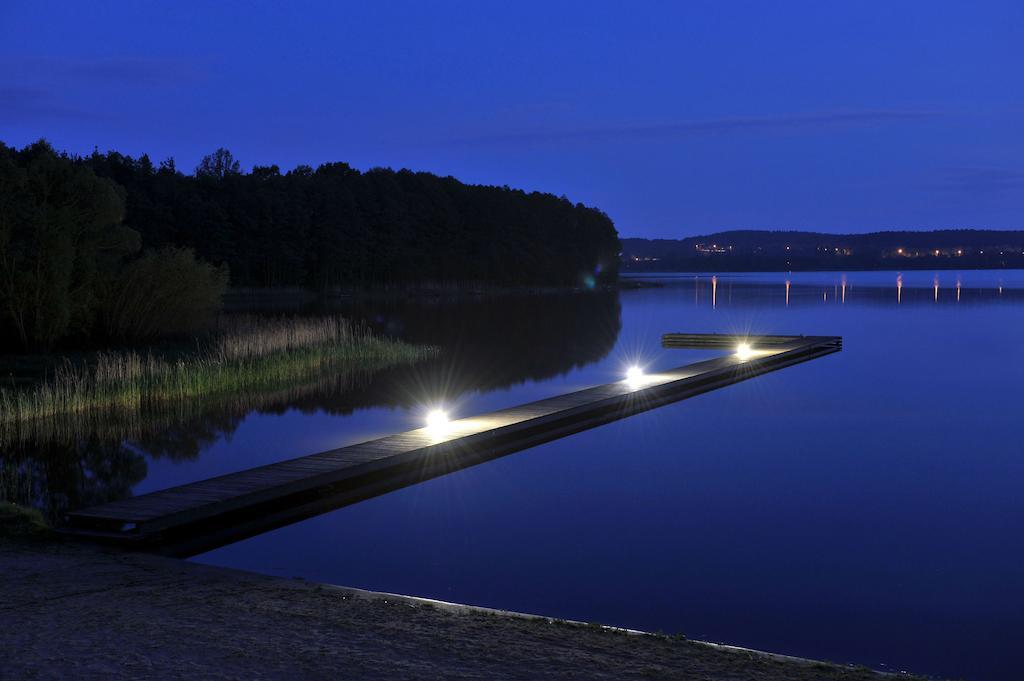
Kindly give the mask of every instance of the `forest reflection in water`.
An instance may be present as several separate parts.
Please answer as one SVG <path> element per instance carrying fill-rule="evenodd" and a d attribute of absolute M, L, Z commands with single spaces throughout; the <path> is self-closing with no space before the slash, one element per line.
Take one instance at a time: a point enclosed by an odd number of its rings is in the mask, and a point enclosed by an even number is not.
<path fill-rule="evenodd" d="M 57 522 L 66 511 L 125 498 L 150 474 L 149 460 L 194 461 L 213 444 L 230 437 L 249 414 L 280 414 L 292 409 L 343 416 L 367 407 L 408 407 L 421 401 L 425 395 L 451 402 L 466 392 L 495 390 L 531 380 L 543 380 L 602 359 L 613 348 L 621 325 L 618 293 L 606 291 L 581 293 L 510 296 L 487 298 L 340 301 L 293 306 L 298 314 L 318 314 L 328 309 L 369 324 L 378 331 L 414 343 L 439 347 L 439 355 L 415 365 L 398 366 L 372 372 L 355 368 L 317 375 L 273 391 L 235 394 L 211 400 L 169 403 L 142 413 L 83 413 L 36 421 L 6 434 L 0 442 L 0 500 L 39 508 L 51 522 Z M 249 301 L 248 312 L 260 311 L 259 301 Z M 280 314 L 279 304 L 268 312 Z"/>

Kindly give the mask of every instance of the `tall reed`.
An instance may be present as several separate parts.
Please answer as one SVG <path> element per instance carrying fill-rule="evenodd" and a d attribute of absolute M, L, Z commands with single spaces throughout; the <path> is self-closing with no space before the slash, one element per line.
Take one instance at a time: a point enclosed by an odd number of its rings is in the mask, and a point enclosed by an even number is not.
<path fill-rule="evenodd" d="M 328 370 L 349 369 L 371 370 L 420 359 L 436 352 L 431 348 L 418 347 L 374 335 L 368 330 L 340 317 L 300 318 L 264 318 L 248 315 L 231 315 L 190 355 L 176 359 L 147 352 L 99 352 L 89 366 L 66 361 L 55 370 L 53 377 L 26 389 L 0 388 L 0 428 L 24 422 L 95 410 L 135 412 L 178 400 L 193 400 L 239 391 L 274 389 Z"/>

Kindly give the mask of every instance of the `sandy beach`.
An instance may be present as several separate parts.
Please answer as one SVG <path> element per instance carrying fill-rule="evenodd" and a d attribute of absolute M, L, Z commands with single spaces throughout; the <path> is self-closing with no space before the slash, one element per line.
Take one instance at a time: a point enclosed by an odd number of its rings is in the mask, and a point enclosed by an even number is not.
<path fill-rule="evenodd" d="M 6 624 L 0 630 L 0 679 L 195 679 L 496 679 L 660 679 L 760 681 L 839 679 L 852 681 L 891 677 L 863 668 L 851 668 L 656 635 L 306 582 L 200 565 L 174 559 L 46 539 L 0 539 L 0 616 Z"/>

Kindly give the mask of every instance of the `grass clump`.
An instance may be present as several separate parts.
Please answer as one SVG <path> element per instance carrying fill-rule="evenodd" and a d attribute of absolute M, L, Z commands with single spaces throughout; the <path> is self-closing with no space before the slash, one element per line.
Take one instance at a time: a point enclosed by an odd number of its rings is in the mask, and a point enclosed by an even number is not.
<path fill-rule="evenodd" d="M 425 358 L 436 351 L 429 349 L 374 335 L 367 329 L 338 316 L 311 318 L 269 318 L 247 315 L 234 315 L 221 322 L 215 332 L 199 342 L 195 352 L 178 358 L 134 351 L 99 353 L 90 364 L 63 362 L 51 378 L 26 389 L 0 388 L 0 426 L 9 426 L 28 421 L 96 410 L 135 412 L 177 401 L 192 400 L 232 393 L 275 389 L 326 371 L 353 368 L 372 370 Z"/>
<path fill-rule="evenodd" d="M 29 537 L 45 536 L 51 531 L 38 510 L 19 506 L 8 502 L 0 501 L 0 538 Z"/>

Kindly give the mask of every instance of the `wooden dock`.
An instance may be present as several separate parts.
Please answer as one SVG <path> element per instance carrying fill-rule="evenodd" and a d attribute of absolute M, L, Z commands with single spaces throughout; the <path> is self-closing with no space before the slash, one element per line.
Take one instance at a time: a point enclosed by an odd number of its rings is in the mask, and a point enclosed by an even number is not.
<path fill-rule="evenodd" d="M 63 531 L 74 535 L 131 544 L 178 555 L 190 555 L 382 493 L 614 421 L 676 401 L 841 350 L 842 338 L 814 336 L 735 336 L 712 334 L 667 334 L 661 339 L 666 348 L 722 348 L 729 354 L 629 381 L 620 381 L 485 414 L 454 420 L 442 428 L 421 428 L 349 446 L 158 491 L 69 513 Z M 740 342 L 750 345 L 750 352 L 742 355 L 734 351 Z"/>

